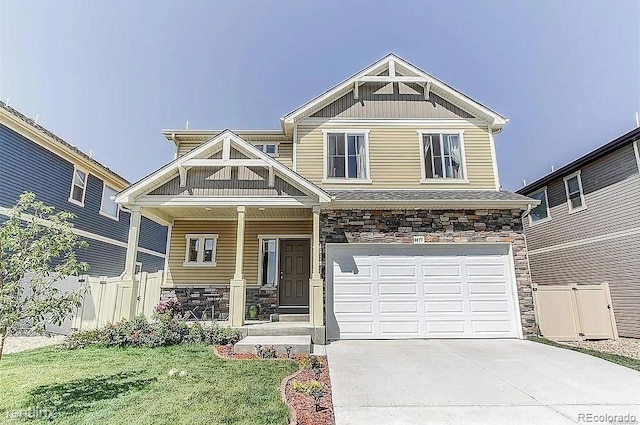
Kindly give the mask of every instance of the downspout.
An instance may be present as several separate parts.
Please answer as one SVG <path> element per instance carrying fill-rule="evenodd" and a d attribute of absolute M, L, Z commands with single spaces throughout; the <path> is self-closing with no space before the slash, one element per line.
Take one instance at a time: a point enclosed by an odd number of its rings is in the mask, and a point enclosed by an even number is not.
<path fill-rule="evenodd" d="M 172 141 L 173 142 L 175 147 L 174 158 L 175 160 L 178 156 L 178 145 L 176 142 L 176 137 L 175 133 L 172 133 L 171 137 Z"/>
<path fill-rule="evenodd" d="M 297 137 L 297 124 L 294 124 L 293 135 L 293 148 L 292 146 L 293 151 L 292 166 L 293 171 L 297 171 L 297 142 L 298 144 Z"/>

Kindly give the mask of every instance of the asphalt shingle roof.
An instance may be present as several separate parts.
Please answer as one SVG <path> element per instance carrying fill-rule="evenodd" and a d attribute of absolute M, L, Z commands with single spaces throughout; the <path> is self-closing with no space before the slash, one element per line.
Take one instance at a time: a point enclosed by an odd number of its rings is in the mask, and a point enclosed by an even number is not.
<path fill-rule="evenodd" d="M 479 190 L 327 190 L 328 193 L 338 201 L 364 201 L 369 200 L 373 201 L 377 200 L 386 201 L 418 201 L 441 200 L 464 201 L 464 200 L 475 201 L 521 201 L 525 202 L 532 199 L 512 192 L 503 191 Z"/>

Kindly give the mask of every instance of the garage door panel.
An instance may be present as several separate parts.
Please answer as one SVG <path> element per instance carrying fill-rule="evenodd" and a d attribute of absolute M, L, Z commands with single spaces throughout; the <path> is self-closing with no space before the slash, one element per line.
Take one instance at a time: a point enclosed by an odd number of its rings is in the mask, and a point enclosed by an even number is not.
<path fill-rule="evenodd" d="M 379 302 L 379 313 L 382 315 L 396 314 L 409 315 L 418 315 L 418 301 L 416 300 L 414 301 L 383 301 Z"/>
<path fill-rule="evenodd" d="M 378 296 L 397 295 L 418 295 L 418 282 L 408 283 L 401 283 L 397 282 L 389 283 L 383 283 L 379 281 L 377 286 L 378 288 Z"/>
<path fill-rule="evenodd" d="M 334 312 L 328 320 L 328 336 L 346 339 L 466 338 L 518 337 L 517 302 L 513 298 L 513 265 L 508 254 L 508 247 L 480 245 L 452 246 L 423 245 L 403 246 L 384 244 L 351 244 L 328 246 L 327 260 L 334 275 L 328 276 Z"/>
<path fill-rule="evenodd" d="M 429 295 L 462 295 L 462 283 L 458 282 L 446 283 L 441 282 L 437 283 L 429 283 L 423 284 L 423 294 L 428 296 Z"/>

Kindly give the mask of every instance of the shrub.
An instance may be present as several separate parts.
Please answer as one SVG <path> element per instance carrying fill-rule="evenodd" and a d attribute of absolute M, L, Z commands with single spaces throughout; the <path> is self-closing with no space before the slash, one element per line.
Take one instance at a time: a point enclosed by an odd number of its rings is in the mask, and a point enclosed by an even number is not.
<path fill-rule="evenodd" d="M 321 392 L 326 393 L 327 389 L 326 385 L 322 382 L 315 380 L 309 381 L 292 381 L 292 388 L 294 391 L 302 393 L 306 395 L 311 395 L 315 392 Z"/>
<path fill-rule="evenodd" d="M 224 345 L 230 343 L 234 343 L 240 340 L 242 336 L 238 330 L 215 325 L 207 326 L 197 323 L 191 326 L 184 321 L 176 317 L 169 319 L 152 322 L 148 321 L 145 316 L 139 316 L 131 321 L 124 320 L 114 323 L 109 323 L 101 329 L 75 333 L 66 338 L 65 345 L 67 349 L 74 349 L 90 347 L 155 347 L 175 345 L 183 343 Z"/>
<path fill-rule="evenodd" d="M 267 359 L 272 358 L 277 358 L 277 352 L 274 346 L 263 347 L 259 345 L 259 346 L 256 347 L 256 353 L 259 358 Z"/>

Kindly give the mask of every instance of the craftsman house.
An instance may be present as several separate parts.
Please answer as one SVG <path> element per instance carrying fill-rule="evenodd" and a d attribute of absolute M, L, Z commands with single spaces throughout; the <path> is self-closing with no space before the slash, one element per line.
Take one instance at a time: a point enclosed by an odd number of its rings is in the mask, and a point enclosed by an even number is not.
<path fill-rule="evenodd" d="M 176 145 L 175 159 L 116 195 L 116 203 L 170 225 L 164 296 L 178 298 L 186 308 L 227 320 L 233 326 L 244 325 L 249 305 L 259 306 L 261 319 L 294 317 L 306 321 L 316 343 L 327 339 L 458 338 L 519 338 L 535 328 L 531 287 L 521 215 L 540 201 L 500 190 L 493 137 L 508 123 L 506 118 L 395 55 L 388 55 L 281 118 L 280 130 L 164 130 L 165 137 Z"/>

